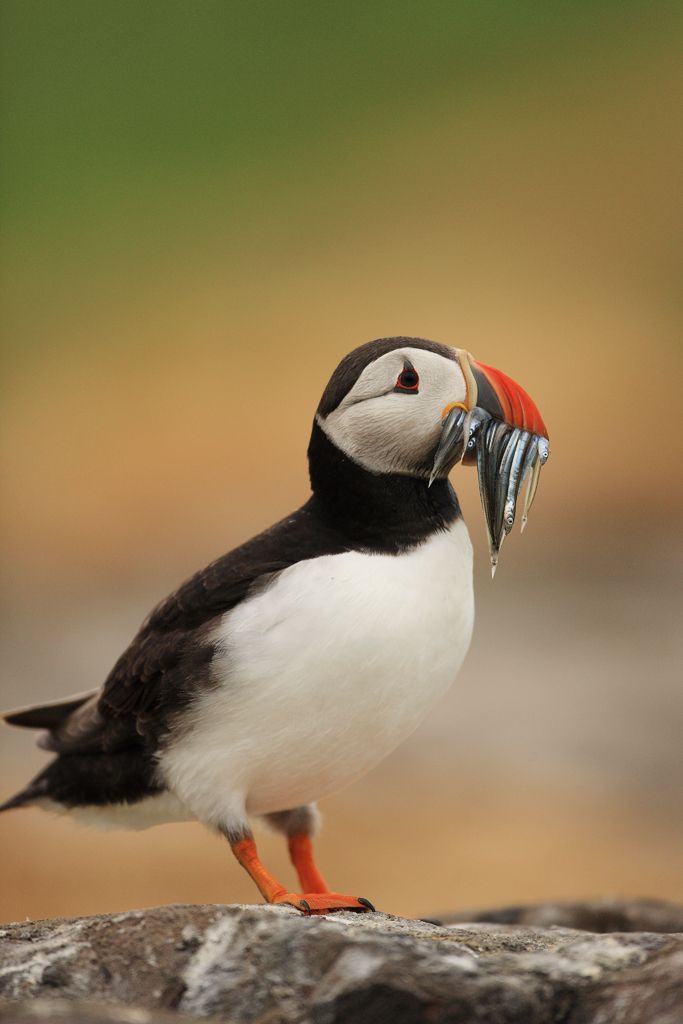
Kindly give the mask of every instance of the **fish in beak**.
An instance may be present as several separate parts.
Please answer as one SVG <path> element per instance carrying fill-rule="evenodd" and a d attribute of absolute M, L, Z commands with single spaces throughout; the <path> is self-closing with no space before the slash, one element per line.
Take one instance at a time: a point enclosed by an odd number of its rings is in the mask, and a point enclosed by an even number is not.
<path fill-rule="evenodd" d="M 524 484 L 528 480 L 522 513 L 521 530 L 525 527 L 530 509 L 536 494 L 541 469 L 549 455 L 548 432 L 536 404 L 518 383 L 498 370 L 477 361 L 464 349 L 455 349 L 467 386 L 466 402 L 447 405 L 442 413 L 443 422 L 440 441 L 435 453 L 430 482 L 458 461 L 477 466 L 479 487 L 488 535 L 492 574 L 495 575 L 500 549 L 515 520 L 518 497 Z"/>

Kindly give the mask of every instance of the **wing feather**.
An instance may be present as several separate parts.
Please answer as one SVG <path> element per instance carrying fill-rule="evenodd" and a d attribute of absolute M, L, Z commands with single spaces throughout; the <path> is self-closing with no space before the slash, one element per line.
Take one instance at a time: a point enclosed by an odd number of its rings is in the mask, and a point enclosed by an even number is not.
<path fill-rule="evenodd" d="M 219 617 L 287 567 L 307 558 L 348 550 L 339 533 L 321 523 L 312 499 L 294 514 L 215 561 L 181 585 L 152 611 L 127 649 L 121 654 L 100 690 L 71 702 L 62 702 L 53 709 L 45 706 L 9 714 L 11 724 L 48 728 L 39 745 L 59 753 L 115 752 L 128 749 L 154 746 L 154 740 L 164 731 L 172 717 L 189 705 L 200 688 L 211 685 L 211 664 L 215 651 L 211 633 Z"/>
<path fill-rule="evenodd" d="M 150 614 L 130 646 L 120 657 L 106 681 L 99 700 L 99 708 L 107 717 L 134 716 L 138 732 L 146 732 L 150 719 L 185 706 L 209 673 L 215 649 L 209 636 L 219 617 L 234 607 L 262 584 L 297 562 L 324 554 L 339 553 L 347 549 L 346 543 L 337 531 L 322 524 L 311 500 L 294 514 L 217 560 L 193 576 L 159 604 Z"/>

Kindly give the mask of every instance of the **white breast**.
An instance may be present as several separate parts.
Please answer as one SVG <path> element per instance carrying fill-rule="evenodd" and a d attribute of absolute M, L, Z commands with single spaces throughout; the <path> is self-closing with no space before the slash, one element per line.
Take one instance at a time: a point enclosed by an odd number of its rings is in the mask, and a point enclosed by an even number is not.
<path fill-rule="evenodd" d="M 345 553 L 303 561 L 282 572 L 266 589 L 224 615 L 217 633 L 216 688 L 202 695 L 193 710 L 190 725 L 160 759 L 160 770 L 170 788 L 201 820 L 221 825 L 247 811 L 256 814 L 291 808 L 317 799 L 363 775 L 408 736 L 456 677 L 469 645 L 473 623 L 472 552 L 465 524 L 460 520 L 447 532 L 437 534 L 412 551 L 398 556 Z"/>

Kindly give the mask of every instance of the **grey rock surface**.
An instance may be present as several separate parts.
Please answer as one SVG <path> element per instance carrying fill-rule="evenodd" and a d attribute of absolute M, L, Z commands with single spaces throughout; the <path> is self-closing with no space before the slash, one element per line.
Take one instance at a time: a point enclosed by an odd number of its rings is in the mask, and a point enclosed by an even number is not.
<path fill-rule="evenodd" d="M 59 999 L 41 998 L 23 1001 L 0 1001 L 0 1024 L 181 1024 L 192 1019 L 171 1011 L 126 1007 L 118 1005 L 109 1005 L 91 1000 L 68 1001 Z"/>
<path fill-rule="evenodd" d="M 613 898 L 605 898 L 589 901 L 571 901 L 458 912 L 440 916 L 441 923 L 480 922 L 529 925 L 541 927 L 562 926 L 599 933 L 645 931 L 662 933 L 671 932 L 683 932 L 683 906 L 665 901 L 652 899 L 628 900 Z"/>
<path fill-rule="evenodd" d="M 542 907 L 492 912 L 491 916 L 509 915 L 505 923 L 478 921 L 437 924 L 376 914 L 304 918 L 291 908 L 260 906 L 173 906 L 91 918 L 20 923 L 0 928 L 0 1023 L 15 1024 L 52 1020 L 62 1024 L 162 1024 L 181 1015 L 240 1024 L 408 1024 L 655 1024 L 683 1024 L 683 933 L 670 931 L 682 908 L 649 903 L 618 904 L 631 930 L 596 933 L 566 925 L 573 920 L 609 921 L 604 904 L 559 905 L 562 926 L 554 925 L 549 908 L 541 924 L 515 923 L 523 915 L 542 915 Z M 659 920 L 663 930 L 638 930 L 638 906 L 649 929 Z"/>

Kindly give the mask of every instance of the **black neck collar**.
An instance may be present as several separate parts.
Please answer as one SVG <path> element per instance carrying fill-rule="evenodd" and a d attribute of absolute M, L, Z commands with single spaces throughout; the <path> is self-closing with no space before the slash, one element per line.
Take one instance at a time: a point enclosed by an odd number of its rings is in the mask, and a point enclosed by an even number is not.
<path fill-rule="evenodd" d="M 308 451 L 310 476 L 313 495 L 308 504 L 309 509 L 330 528 L 342 535 L 350 547 L 390 553 L 398 553 L 419 543 L 435 532 L 443 531 L 461 515 L 458 499 L 448 480 L 438 479 L 429 488 L 426 480 L 401 474 L 375 474 L 365 469 L 341 452 L 315 421 Z"/>

